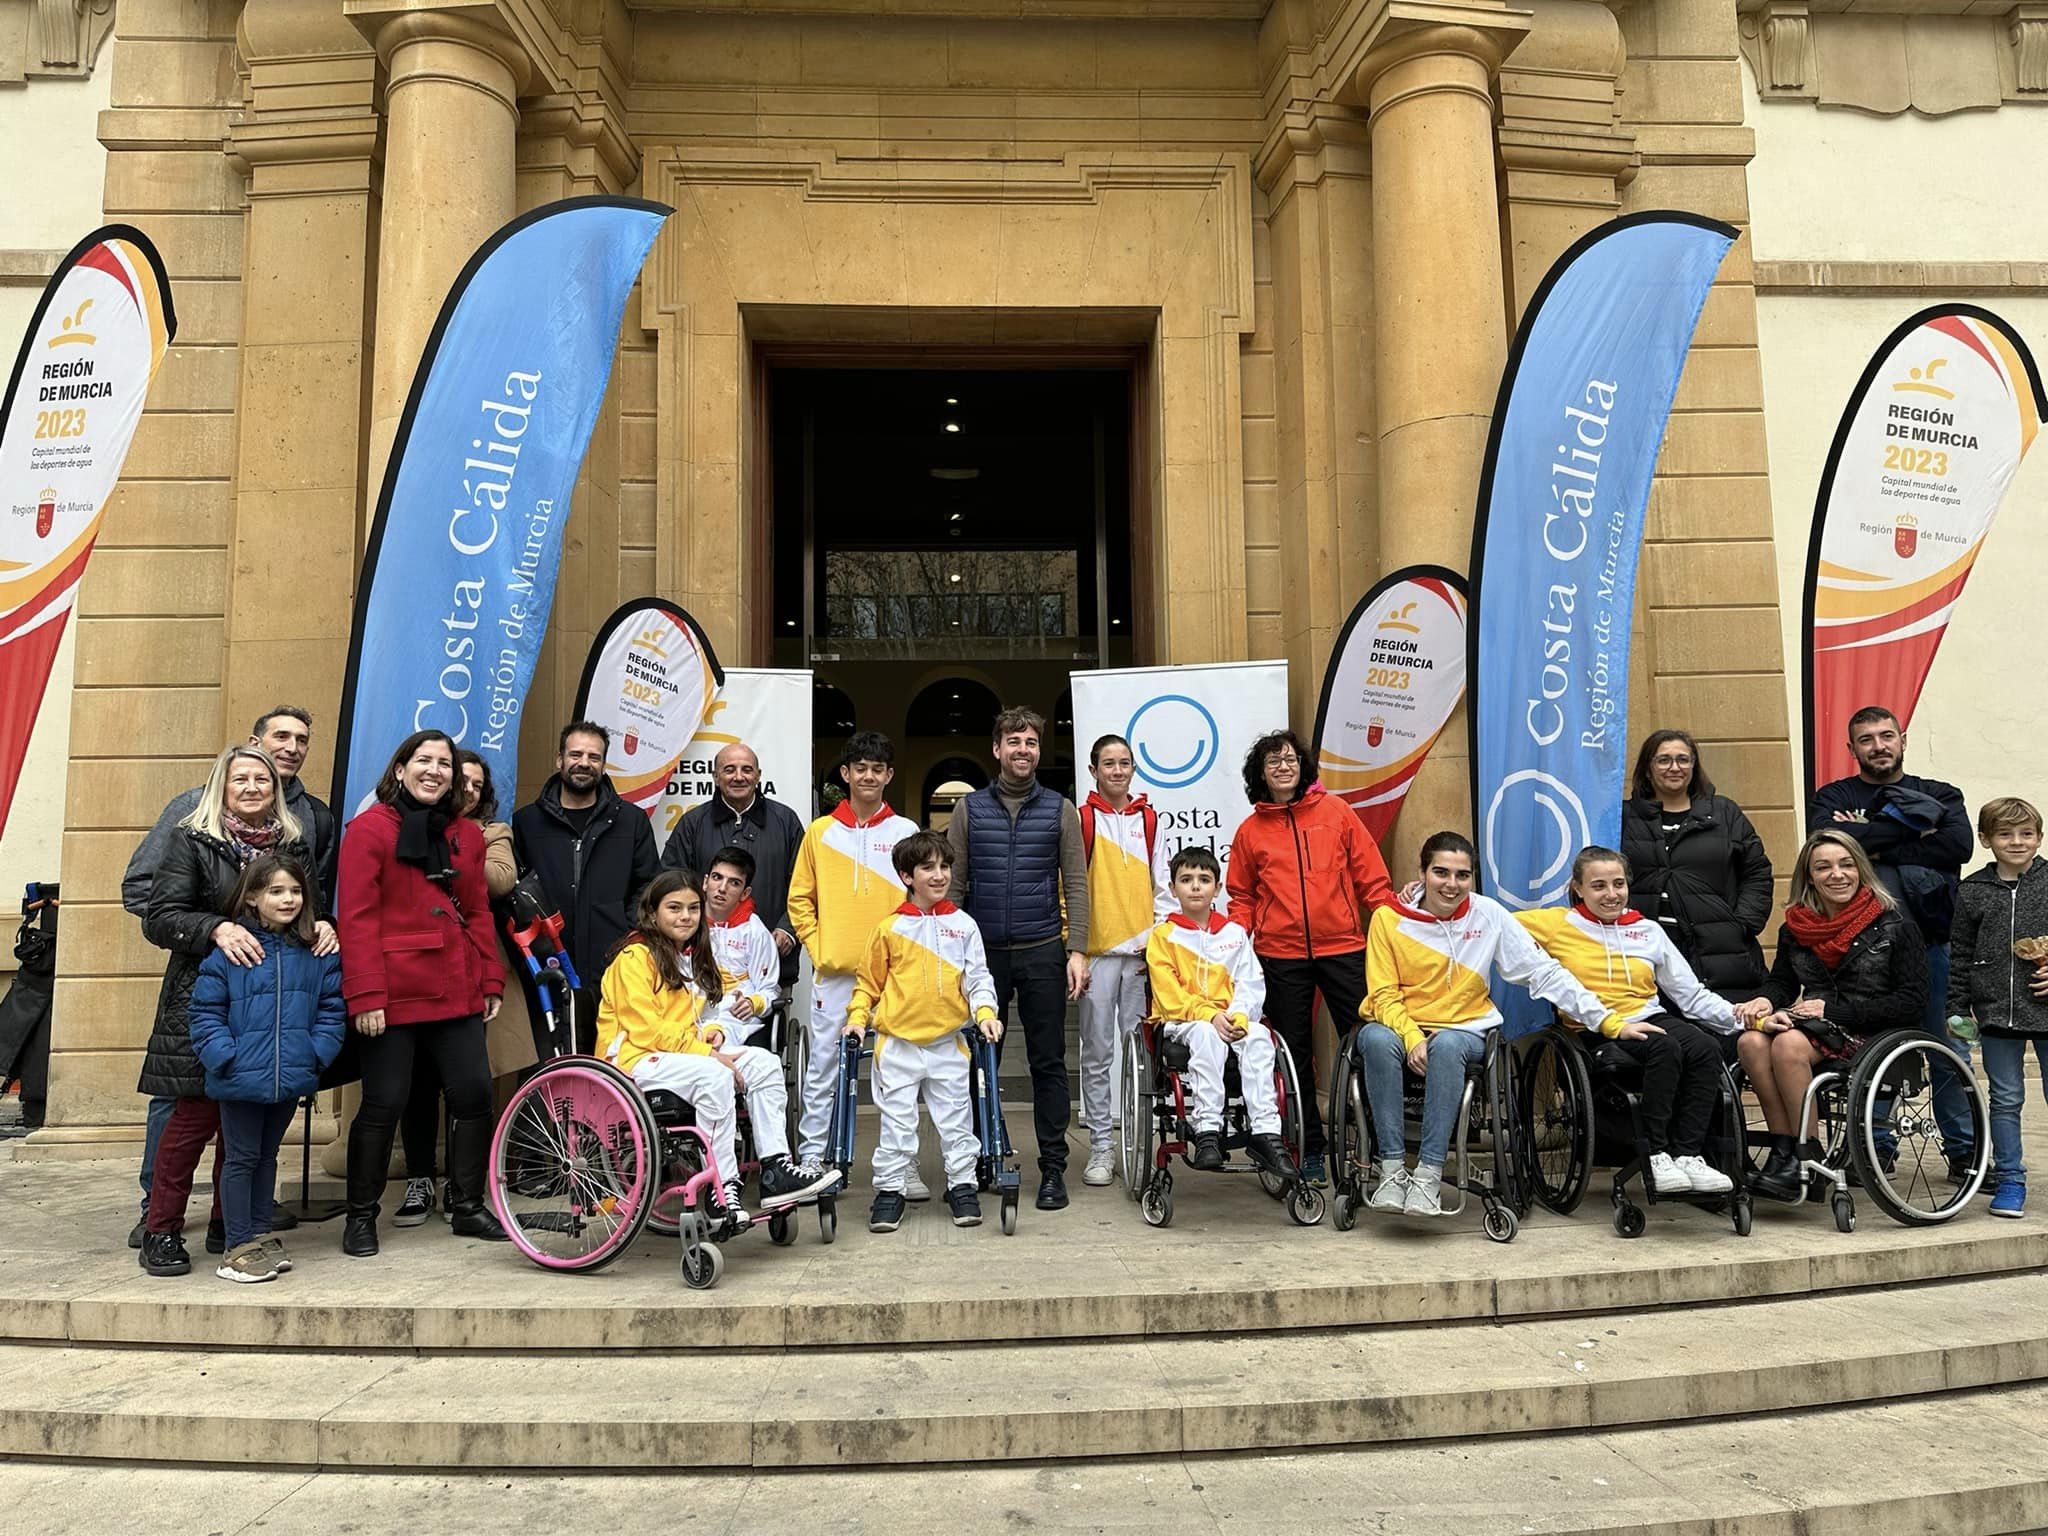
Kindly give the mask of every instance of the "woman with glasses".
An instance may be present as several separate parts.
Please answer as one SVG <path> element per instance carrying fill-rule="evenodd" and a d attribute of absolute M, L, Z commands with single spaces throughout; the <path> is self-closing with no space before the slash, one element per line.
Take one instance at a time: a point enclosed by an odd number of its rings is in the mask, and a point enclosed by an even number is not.
<path fill-rule="evenodd" d="M 1755 829 L 1735 802 L 1716 793 L 1692 736 L 1679 729 L 1652 731 L 1639 751 L 1622 820 L 1622 849 L 1632 873 L 1632 897 L 1643 914 L 1658 921 L 1705 987 L 1732 1002 L 1756 997 L 1766 970 L 1758 938 L 1771 915 L 1773 869 Z"/>
<path fill-rule="evenodd" d="M 1366 925 L 1373 911 L 1395 897 L 1380 852 L 1349 805 L 1322 790 L 1315 753 L 1291 729 L 1268 733 L 1253 743 L 1243 763 L 1244 786 L 1253 810 L 1235 832 L 1229 852 L 1227 882 L 1229 916 L 1250 931 L 1266 982 L 1265 1018 L 1284 1039 L 1305 1088 L 1303 1174 L 1310 1183 L 1324 1183 L 1325 1142 L 1314 1050 L 1314 1003 L 1320 991 L 1340 1032 L 1350 1029 L 1366 996 Z"/>

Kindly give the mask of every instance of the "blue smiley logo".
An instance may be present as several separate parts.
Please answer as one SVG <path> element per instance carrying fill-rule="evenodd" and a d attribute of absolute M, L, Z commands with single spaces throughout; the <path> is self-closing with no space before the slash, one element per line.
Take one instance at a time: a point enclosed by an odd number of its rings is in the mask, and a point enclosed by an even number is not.
<path fill-rule="evenodd" d="M 1165 790 L 1184 789 L 1202 779 L 1213 767 L 1220 751 L 1220 731 L 1211 712 L 1197 700 L 1183 694 L 1156 696 L 1140 706 L 1131 717 L 1124 733 L 1132 744 L 1138 774 L 1155 787 Z"/>

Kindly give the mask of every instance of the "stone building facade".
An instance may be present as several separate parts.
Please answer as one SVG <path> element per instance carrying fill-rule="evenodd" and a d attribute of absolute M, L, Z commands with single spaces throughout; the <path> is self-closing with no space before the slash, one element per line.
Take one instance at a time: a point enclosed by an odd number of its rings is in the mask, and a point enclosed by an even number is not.
<path fill-rule="evenodd" d="M 761 410 L 766 348 L 906 358 L 1127 357 L 1133 406 L 1131 658 L 1147 663 L 1286 656 L 1296 725 L 1310 722 L 1328 647 L 1354 600 L 1379 573 L 1416 560 L 1466 565 L 1479 467 L 1509 337 L 1540 276 L 1574 238 L 1621 211 L 1684 207 L 1744 228 L 1706 305 L 1658 467 L 1641 570 L 1631 725 L 1690 724 L 1782 860 L 1796 837 L 1749 180 L 1757 105 L 1814 113 L 1813 94 L 1865 67 L 1821 46 L 1844 0 L 1066 0 L 120 0 L 111 105 L 101 118 L 107 214 L 148 228 L 167 258 L 181 321 L 80 599 L 64 825 L 65 918 L 51 1125 L 31 1151 L 87 1156 L 140 1135 L 134 1073 L 162 966 L 118 904 L 118 877 L 142 827 L 259 708 L 288 693 L 321 714 L 309 782 L 327 781 L 357 555 L 407 387 L 443 294 L 475 245 L 520 210 L 576 193 L 632 192 L 676 207 L 644 273 L 577 497 L 551 637 L 528 713 L 563 718 L 593 629 L 622 597 L 655 590 L 689 607 L 728 663 L 771 663 Z M 1997 52 L 1988 112 L 2040 90 L 2039 5 L 1928 5 Z M 1412 798 L 1406 829 L 1466 820 L 1463 722 L 1448 731 Z M 523 746 L 531 780 L 553 748 L 533 730 Z"/>

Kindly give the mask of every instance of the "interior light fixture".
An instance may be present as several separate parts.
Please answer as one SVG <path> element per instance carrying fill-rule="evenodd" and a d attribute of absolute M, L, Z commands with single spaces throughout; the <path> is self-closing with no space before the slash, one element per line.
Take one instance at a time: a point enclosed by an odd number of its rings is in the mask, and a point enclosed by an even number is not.
<path fill-rule="evenodd" d="M 959 424 L 955 422 L 948 422 L 944 424 L 944 430 L 948 433 L 958 434 L 962 429 Z"/>
<path fill-rule="evenodd" d="M 958 397 L 945 397 L 944 403 L 950 406 L 957 405 L 959 402 Z"/>
<path fill-rule="evenodd" d="M 949 581 L 953 583 L 959 583 L 962 579 L 961 574 L 957 573 L 949 573 Z"/>
<path fill-rule="evenodd" d="M 957 511 L 950 514 L 949 518 L 949 522 L 957 523 L 962 521 L 963 514 Z"/>

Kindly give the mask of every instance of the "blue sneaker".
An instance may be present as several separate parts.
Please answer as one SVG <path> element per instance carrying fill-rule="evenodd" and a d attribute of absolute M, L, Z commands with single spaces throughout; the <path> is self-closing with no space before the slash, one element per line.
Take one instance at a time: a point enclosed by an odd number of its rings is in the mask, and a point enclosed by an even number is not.
<path fill-rule="evenodd" d="M 2025 1215 L 2026 1186 L 2024 1179 L 2010 1177 L 2001 1180 L 1994 1192 L 1989 1208 L 1990 1214 L 1997 1217 L 2019 1218 Z"/>
<path fill-rule="evenodd" d="M 1317 1187 L 1326 1186 L 1327 1178 L 1324 1158 L 1320 1156 L 1304 1157 L 1301 1166 L 1301 1179 L 1304 1184 Z"/>

